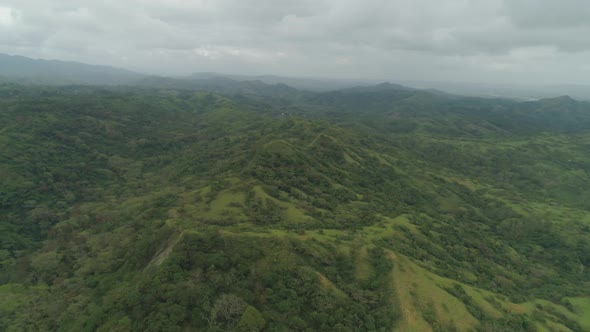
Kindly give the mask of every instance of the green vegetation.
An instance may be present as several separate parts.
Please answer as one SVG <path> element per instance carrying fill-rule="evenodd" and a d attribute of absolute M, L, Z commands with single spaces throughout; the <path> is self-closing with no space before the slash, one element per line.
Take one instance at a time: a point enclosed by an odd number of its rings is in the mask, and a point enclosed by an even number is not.
<path fill-rule="evenodd" d="M 389 85 L 313 94 L 258 84 L 246 94 L 219 89 L 227 95 L 193 91 L 188 87 L 154 88 L 34 87 L 6 84 L 0 86 L 0 330 L 123 331 L 201 331 L 589 331 L 590 310 L 590 150 L 590 105 L 565 98 L 522 103 L 505 100 L 450 97 Z"/>

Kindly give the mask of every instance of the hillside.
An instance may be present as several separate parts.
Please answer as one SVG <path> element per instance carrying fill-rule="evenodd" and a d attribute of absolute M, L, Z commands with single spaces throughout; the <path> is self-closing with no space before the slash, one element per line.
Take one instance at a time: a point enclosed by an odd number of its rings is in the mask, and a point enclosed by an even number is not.
<path fill-rule="evenodd" d="M 29 87 L 6 83 L 0 86 L 0 330 L 123 331 L 286 331 L 590 331 L 590 153 L 590 104 L 566 98 L 524 102 L 497 99 L 465 98 L 387 84 L 319 93 L 301 92 L 285 86 L 250 83 L 253 89 L 206 92 L 198 86 L 179 86 L 172 84 L 120 89 L 89 87 Z"/>

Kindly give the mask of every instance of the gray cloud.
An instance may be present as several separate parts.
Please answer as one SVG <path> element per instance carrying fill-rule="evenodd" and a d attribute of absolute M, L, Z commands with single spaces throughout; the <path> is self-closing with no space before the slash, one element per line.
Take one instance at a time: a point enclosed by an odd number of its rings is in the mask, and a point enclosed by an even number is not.
<path fill-rule="evenodd" d="M 587 1 L 581 0 L 562 0 L 558 1 L 542 0 L 515 0 L 511 1 L 506 1 L 506 4 L 502 12 L 509 16 L 516 25 L 526 28 L 539 28 L 541 29 L 554 28 L 560 29 L 569 27 L 590 26 L 588 19 L 590 12 L 590 5 Z"/>
<path fill-rule="evenodd" d="M 199 71 L 214 71 L 253 74 L 275 73 L 283 75 L 396 79 L 456 80 L 531 83 L 589 83 L 587 57 L 590 52 L 590 4 L 583 0 L 491 0 L 481 1 L 459 0 L 263 0 L 252 1 L 234 0 L 85 0 L 0 0 L 0 52 L 46 58 L 55 58 L 119 66 L 146 72 L 166 74 L 186 74 Z"/>

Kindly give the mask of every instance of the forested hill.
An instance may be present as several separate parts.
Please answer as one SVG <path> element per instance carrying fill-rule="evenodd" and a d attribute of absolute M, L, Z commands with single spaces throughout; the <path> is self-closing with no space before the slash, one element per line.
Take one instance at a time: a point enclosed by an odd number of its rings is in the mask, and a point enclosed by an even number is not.
<path fill-rule="evenodd" d="M 13 331 L 474 331 L 590 331 L 590 104 L 565 97 L 530 102 L 462 97 L 386 84 L 319 93 L 303 92 L 284 86 L 253 83 L 248 91 L 230 88 L 211 92 L 199 86 L 167 85 L 119 88 L 0 85 L 0 330 Z"/>
<path fill-rule="evenodd" d="M 311 106 L 312 112 L 328 112 L 329 116 L 353 123 L 360 122 L 385 133 L 399 132 L 410 132 L 422 129 L 429 135 L 438 134 L 456 137 L 461 136 L 483 137 L 491 135 L 521 135 L 537 133 L 544 131 L 568 133 L 590 130 L 590 102 L 576 101 L 567 96 L 523 102 L 506 99 L 493 99 L 455 96 L 433 91 L 414 89 L 385 83 L 372 87 L 361 87 L 311 95 L 306 99 Z M 317 105 L 321 106 L 320 110 L 312 107 Z"/>

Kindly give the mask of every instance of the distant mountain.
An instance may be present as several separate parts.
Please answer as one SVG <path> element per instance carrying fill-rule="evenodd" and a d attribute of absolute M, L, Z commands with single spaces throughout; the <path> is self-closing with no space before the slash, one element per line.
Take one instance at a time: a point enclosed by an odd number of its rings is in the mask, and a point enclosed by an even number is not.
<path fill-rule="evenodd" d="M 415 89 L 396 84 L 384 83 L 373 86 L 351 88 L 308 95 L 300 101 L 299 110 L 309 117 L 337 120 L 340 125 L 357 128 L 362 127 L 369 128 L 373 131 L 385 133 L 398 132 L 420 132 L 437 133 L 443 135 L 480 137 L 491 135 L 525 135 L 547 131 L 569 133 L 590 130 L 590 103 L 576 100 L 567 96 L 522 102 L 505 98 L 492 98 L 470 97 L 446 94 L 439 91 Z"/>
<path fill-rule="evenodd" d="M 326 79 L 314 78 L 290 77 L 271 75 L 255 75 L 251 76 L 245 75 L 239 75 L 225 74 L 210 72 L 204 72 L 200 73 L 194 73 L 186 78 L 191 79 L 229 78 L 230 79 L 240 81 L 260 81 L 269 84 L 284 84 L 301 90 L 305 90 L 317 92 L 324 92 L 360 86 L 371 86 L 379 83 L 379 80 Z"/>
<path fill-rule="evenodd" d="M 15 82 L 25 84 L 64 85 L 121 85 L 209 91 L 224 94 L 254 94 L 262 96 L 285 97 L 299 97 L 298 90 L 320 93 L 351 89 L 358 92 L 363 88 L 372 89 L 394 88 L 394 85 L 410 87 L 417 89 L 425 89 L 441 96 L 450 94 L 491 98 L 507 98 L 528 101 L 567 95 L 579 100 L 590 100 L 590 86 L 574 85 L 527 86 L 514 84 L 488 84 L 468 82 L 412 81 L 392 79 L 390 85 L 380 86 L 378 80 L 360 79 L 332 79 L 276 76 L 272 75 L 239 75 L 210 72 L 200 72 L 180 77 L 164 77 L 148 75 L 110 66 L 94 65 L 68 61 L 35 59 L 22 56 L 0 54 L 0 81 Z"/>
<path fill-rule="evenodd" d="M 33 59 L 21 56 L 16 56 L 0 54 L 0 77 L 10 81 L 19 81 L 25 83 L 30 83 L 60 85 L 73 84 L 96 85 L 116 85 L 133 84 L 145 76 L 128 70 L 105 66 L 91 65 L 75 62 L 52 60 Z"/>
<path fill-rule="evenodd" d="M 266 83 L 261 80 L 244 76 L 226 77 L 211 73 L 177 78 L 147 75 L 123 69 L 106 66 L 92 65 L 75 62 L 52 60 L 34 59 L 26 57 L 0 54 L 0 81 L 14 82 L 24 84 L 63 85 L 121 85 L 172 89 L 195 90 L 211 92 L 228 95 L 242 94 L 284 98 L 297 96 L 300 92 L 296 89 L 285 84 L 277 82 L 271 83 Z"/>
<path fill-rule="evenodd" d="M 555 96 L 568 95 L 579 100 L 590 100 L 590 86 L 586 85 L 533 85 L 511 84 L 499 84 L 487 83 L 465 82 L 429 81 L 399 80 L 398 83 L 422 89 L 434 89 L 454 94 L 490 98 L 507 98 L 525 101 L 530 100 L 534 100 L 557 97 Z"/>
<path fill-rule="evenodd" d="M 388 82 L 383 82 L 375 85 L 363 86 L 357 86 L 345 89 L 341 89 L 340 91 L 347 92 L 361 92 L 359 93 L 368 92 L 370 93 L 375 92 L 397 92 L 401 91 L 412 92 L 419 90 L 414 88 L 413 88 L 399 84 L 396 84 Z"/>
<path fill-rule="evenodd" d="M 489 98 L 507 98 L 525 101 L 556 97 L 562 95 L 569 95 L 579 100 L 590 100 L 590 86 L 580 85 L 534 85 L 502 84 L 467 82 L 433 81 L 425 81 L 407 80 L 390 78 L 391 83 L 418 89 L 425 89 L 440 94 L 462 95 Z M 382 80 L 370 79 L 332 79 L 289 77 L 270 75 L 238 75 L 209 72 L 199 72 L 181 79 L 198 79 L 227 78 L 238 81 L 249 81 L 254 80 L 261 81 L 267 84 L 285 84 L 298 89 L 316 92 L 326 92 L 361 87 L 371 87 L 379 84 Z"/>
<path fill-rule="evenodd" d="M 308 101 L 313 104 L 317 104 L 325 106 L 332 106 L 341 109 L 350 109 L 356 112 L 368 109 L 374 109 L 385 110 L 393 102 L 410 97 L 415 94 L 418 90 L 406 87 L 401 85 L 388 83 L 387 82 L 372 86 L 360 86 L 328 92 L 320 93 L 310 96 Z"/>
<path fill-rule="evenodd" d="M 174 78 L 155 76 L 151 76 L 138 81 L 137 85 L 144 87 L 191 90 L 196 90 L 210 92 L 227 95 L 252 95 L 268 97 L 276 97 L 287 98 L 296 97 L 304 93 L 285 84 L 278 83 L 276 84 L 267 84 L 259 80 L 246 80 L 240 81 L 225 77 L 215 76 L 210 76 L 181 78 Z"/>

